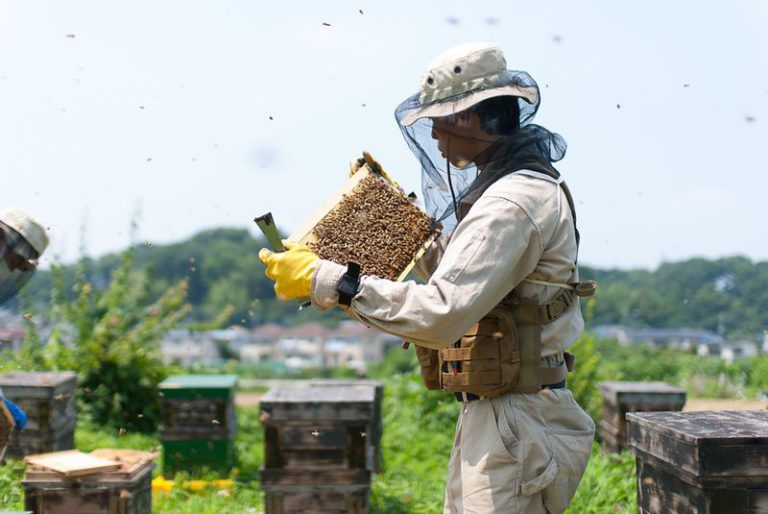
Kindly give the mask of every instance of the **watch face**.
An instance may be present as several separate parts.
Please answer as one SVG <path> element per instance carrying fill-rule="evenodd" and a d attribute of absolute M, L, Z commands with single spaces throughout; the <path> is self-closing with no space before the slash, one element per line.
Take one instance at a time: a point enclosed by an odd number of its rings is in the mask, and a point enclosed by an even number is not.
<path fill-rule="evenodd" d="M 349 260 L 347 270 L 347 275 L 356 279 L 358 279 L 360 274 L 361 268 L 360 264 L 357 263 Z"/>

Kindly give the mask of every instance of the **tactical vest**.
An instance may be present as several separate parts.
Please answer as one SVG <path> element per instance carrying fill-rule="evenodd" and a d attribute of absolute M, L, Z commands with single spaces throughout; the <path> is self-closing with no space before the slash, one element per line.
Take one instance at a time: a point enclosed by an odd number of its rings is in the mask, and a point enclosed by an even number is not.
<path fill-rule="evenodd" d="M 574 357 L 566 352 L 562 366 L 550 367 L 541 367 L 541 331 L 544 325 L 553 322 L 570 309 L 574 303 L 574 296 L 586 296 L 594 292 L 594 283 L 587 281 L 572 285 L 575 289 L 566 289 L 547 305 L 539 305 L 533 300 L 508 297 L 478 322 L 474 324 L 454 346 L 437 350 L 415 346 L 424 382 L 429 389 L 471 393 L 486 397 L 495 397 L 509 392 L 522 393 L 538 392 L 543 385 L 560 383 L 573 368 Z"/>
<path fill-rule="evenodd" d="M 543 385 L 560 383 L 573 368 L 574 357 L 566 352 L 562 366 L 552 367 L 541 367 L 541 333 L 543 326 L 553 322 L 570 309 L 575 302 L 573 296 L 591 296 L 597 287 L 593 280 L 559 285 L 565 288 L 547 305 L 539 305 L 535 300 L 519 298 L 512 292 L 490 312 L 471 327 L 463 337 L 452 346 L 437 350 L 415 346 L 424 382 L 428 389 L 470 393 L 486 397 L 495 397 L 507 393 L 537 393 Z M 575 223 L 575 211 L 571 194 L 564 182 L 558 182 L 565 193 Z M 578 250 L 578 231 L 576 232 Z"/>

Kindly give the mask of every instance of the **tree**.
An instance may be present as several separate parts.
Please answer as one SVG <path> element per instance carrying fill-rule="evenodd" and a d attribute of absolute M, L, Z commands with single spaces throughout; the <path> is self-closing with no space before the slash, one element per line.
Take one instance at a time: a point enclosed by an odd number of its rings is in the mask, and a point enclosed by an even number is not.
<path fill-rule="evenodd" d="M 94 423 L 124 430 L 155 431 L 160 418 L 160 401 L 157 386 L 169 373 L 160 356 L 159 341 L 186 316 L 191 306 L 186 303 L 187 281 L 181 280 L 170 286 L 155 300 L 151 299 L 152 279 L 148 269 L 135 269 L 133 250 L 128 250 L 122 255 L 120 264 L 112 272 L 106 288 L 97 290 L 86 278 L 87 261 L 82 259 L 75 271 L 73 284 L 70 288 L 61 267 L 54 267 L 51 312 L 54 327 L 49 340 L 43 351 L 43 362 L 48 369 L 77 370 L 79 377 L 78 395 L 81 406 Z"/>

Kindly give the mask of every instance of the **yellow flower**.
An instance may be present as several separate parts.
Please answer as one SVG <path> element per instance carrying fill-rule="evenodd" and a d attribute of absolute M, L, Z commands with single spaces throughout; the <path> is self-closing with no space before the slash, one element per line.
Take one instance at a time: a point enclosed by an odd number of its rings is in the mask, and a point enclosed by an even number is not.
<path fill-rule="evenodd" d="M 170 493 L 172 492 L 175 482 L 167 480 L 162 476 L 158 476 L 152 480 L 152 492 L 155 493 L 163 492 Z"/>
<path fill-rule="evenodd" d="M 193 492 L 197 492 L 205 489 L 208 484 L 208 482 L 204 480 L 190 480 L 185 483 L 185 488 Z"/>
<path fill-rule="evenodd" d="M 231 491 L 233 486 L 233 479 L 222 479 L 220 480 L 212 480 L 212 484 L 216 489 L 223 490 L 227 490 Z"/>

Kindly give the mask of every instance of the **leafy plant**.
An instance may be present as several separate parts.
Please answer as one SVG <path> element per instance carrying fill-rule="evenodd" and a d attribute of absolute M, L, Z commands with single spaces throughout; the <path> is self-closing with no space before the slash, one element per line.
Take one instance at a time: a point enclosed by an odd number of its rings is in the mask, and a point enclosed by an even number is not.
<path fill-rule="evenodd" d="M 23 479 L 25 467 L 24 461 L 18 460 L 8 460 L 4 465 L 0 466 L 0 507 L 7 509 L 21 511 L 23 506 L 23 489 L 21 485 L 21 480 Z"/>
<path fill-rule="evenodd" d="M 637 513 L 635 460 L 632 454 L 628 452 L 623 452 L 619 454 L 611 453 L 604 453 L 596 442 L 593 447 L 589 463 L 578 489 L 566 513 L 575 514 Z"/>
<path fill-rule="evenodd" d="M 597 340 L 593 333 L 585 332 L 569 350 L 576 356 L 574 373 L 568 373 L 567 385 L 579 405 L 598 423 L 602 415 L 602 409 L 603 401 L 597 385 L 602 381 L 612 379 L 612 367 L 607 365 L 597 349 Z"/>
<path fill-rule="evenodd" d="M 88 260 L 82 259 L 76 270 L 70 286 L 62 267 L 54 267 L 50 310 L 53 327 L 46 346 L 42 346 L 35 326 L 29 322 L 27 338 L 11 363 L 3 367 L 25 370 L 78 370 L 78 409 L 88 415 L 93 423 L 123 430 L 149 432 L 156 431 L 160 416 L 160 401 L 156 385 L 168 375 L 168 369 L 163 362 L 159 350 L 159 340 L 185 317 L 190 307 L 186 302 L 187 282 L 182 280 L 169 287 L 156 300 L 151 293 L 152 276 L 147 269 L 135 269 L 133 251 L 123 253 L 121 264 L 113 270 L 109 281 L 103 289 L 95 288 L 87 277 Z"/>

